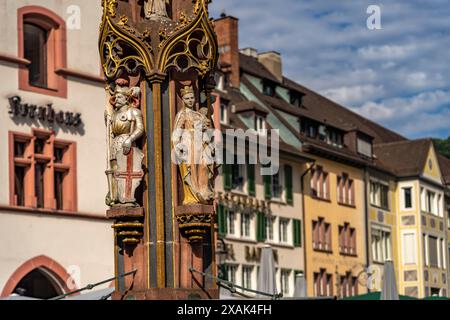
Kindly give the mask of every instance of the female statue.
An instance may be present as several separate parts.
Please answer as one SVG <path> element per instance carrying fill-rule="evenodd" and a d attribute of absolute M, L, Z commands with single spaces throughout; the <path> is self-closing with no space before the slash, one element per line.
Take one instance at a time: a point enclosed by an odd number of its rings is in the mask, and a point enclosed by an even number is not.
<path fill-rule="evenodd" d="M 166 6 L 169 2 L 168 0 L 145 0 L 144 5 L 144 10 L 145 16 L 147 19 L 158 18 L 167 18 L 168 16 Z"/>
<path fill-rule="evenodd" d="M 199 112 L 194 110 L 196 103 L 195 94 L 192 87 L 185 87 L 181 92 L 184 107 L 177 115 L 175 121 L 175 127 L 172 139 L 176 161 L 178 165 L 183 182 L 183 186 L 184 196 L 183 205 L 211 204 L 214 199 L 214 190 L 213 185 L 215 177 L 215 165 L 212 158 L 214 154 L 212 138 L 207 130 L 211 128 L 211 121 L 207 116 L 207 108 L 202 108 Z"/>

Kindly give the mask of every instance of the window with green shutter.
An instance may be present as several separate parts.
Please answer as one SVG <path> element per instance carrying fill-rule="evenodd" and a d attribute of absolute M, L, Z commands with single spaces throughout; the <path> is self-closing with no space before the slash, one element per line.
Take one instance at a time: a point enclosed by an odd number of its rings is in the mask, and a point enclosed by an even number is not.
<path fill-rule="evenodd" d="M 226 191 L 231 191 L 232 189 L 232 165 L 228 164 L 224 164 L 222 165 L 223 171 L 224 189 Z"/>
<path fill-rule="evenodd" d="M 272 190 L 271 183 L 272 177 L 271 175 L 267 175 L 265 176 L 264 177 L 264 181 L 265 199 L 267 200 L 271 200 L 272 198 Z"/>
<path fill-rule="evenodd" d="M 292 205 L 293 205 L 293 171 L 292 166 L 288 165 L 285 165 L 284 169 L 285 171 L 285 182 L 286 196 L 286 200 L 287 204 Z"/>
<path fill-rule="evenodd" d="M 301 230 L 301 221 L 299 220 L 293 220 L 293 232 L 294 246 L 296 247 L 300 247 L 302 246 L 301 235 L 302 237 Z"/>
<path fill-rule="evenodd" d="M 226 210 L 226 209 L 223 205 L 219 204 L 218 209 L 218 227 L 219 235 L 221 236 L 225 236 L 227 232 Z"/>
<path fill-rule="evenodd" d="M 258 212 L 257 215 L 257 241 L 260 242 L 265 242 L 266 240 L 266 219 L 264 213 L 260 212 Z"/>

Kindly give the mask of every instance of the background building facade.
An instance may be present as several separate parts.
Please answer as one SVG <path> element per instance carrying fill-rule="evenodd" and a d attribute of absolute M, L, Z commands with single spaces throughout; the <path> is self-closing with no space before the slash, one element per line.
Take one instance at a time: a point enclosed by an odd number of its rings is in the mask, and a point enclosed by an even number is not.
<path fill-rule="evenodd" d="M 2 296 L 17 293 L 39 297 L 49 297 L 70 291 L 90 283 L 99 282 L 113 275 L 113 233 L 105 216 L 104 196 L 107 189 L 104 175 L 105 163 L 105 140 L 102 119 L 105 99 L 96 39 L 101 10 L 98 2 L 88 0 L 74 1 L 8 1 L 0 3 L 1 34 L 0 55 L 0 73 L 3 79 L 0 89 L 1 108 L 0 123 L 0 179 L 4 182 L 0 192 L 0 230 L 3 249 L 0 254 L 0 292 Z M 80 19 L 80 25 L 72 20 Z"/>

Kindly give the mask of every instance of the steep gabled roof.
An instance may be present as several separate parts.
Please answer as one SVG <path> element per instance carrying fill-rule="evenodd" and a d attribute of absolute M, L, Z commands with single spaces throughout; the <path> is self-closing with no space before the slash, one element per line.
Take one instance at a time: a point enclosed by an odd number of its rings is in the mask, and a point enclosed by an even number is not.
<path fill-rule="evenodd" d="M 264 100 L 269 103 L 275 108 L 282 109 L 287 112 L 291 112 L 297 115 L 299 114 L 317 121 L 345 131 L 358 130 L 374 138 L 374 143 L 383 143 L 401 141 L 406 140 L 406 138 L 363 117 L 317 93 L 299 84 L 288 78 L 284 77 L 281 84 L 264 65 L 259 62 L 257 58 L 240 53 L 240 64 L 241 68 L 244 72 L 279 84 L 284 87 L 298 92 L 304 95 L 302 108 L 296 108 L 280 98 L 264 97 Z"/>
<path fill-rule="evenodd" d="M 374 153 L 377 159 L 376 161 L 380 166 L 388 169 L 398 177 L 408 177 L 421 175 L 427 159 L 430 148 L 433 143 L 431 139 L 420 139 L 411 141 L 409 140 L 397 142 L 380 144 L 374 145 Z"/>
<path fill-rule="evenodd" d="M 439 164 L 444 181 L 446 185 L 450 185 L 450 159 L 449 159 L 444 156 L 440 154 L 438 154 L 438 158 Z"/>

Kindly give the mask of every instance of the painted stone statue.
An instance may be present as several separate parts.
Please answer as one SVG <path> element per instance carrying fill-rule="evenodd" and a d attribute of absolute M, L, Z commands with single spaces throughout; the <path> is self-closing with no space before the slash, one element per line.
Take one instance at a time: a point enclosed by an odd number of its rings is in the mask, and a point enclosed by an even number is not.
<path fill-rule="evenodd" d="M 199 111 L 195 111 L 196 100 L 194 91 L 192 87 L 185 87 L 181 92 L 184 107 L 176 116 L 174 130 L 172 140 L 175 158 L 183 181 L 183 205 L 212 204 L 214 197 L 214 181 L 216 174 L 216 167 L 213 160 L 214 156 L 214 147 L 212 137 L 208 131 L 211 127 L 211 121 L 207 116 L 207 109 L 203 108 Z"/>
<path fill-rule="evenodd" d="M 146 19 L 168 18 L 166 4 L 169 4 L 169 0 L 144 0 L 144 11 Z"/>
<path fill-rule="evenodd" d="M 115 89 L 113 95 L 110 100 L 110 104 L 105 113 L 105 119 L 107 128 L 108 168 L 106 172 L 108 179 L 109 192 L 106 198 L 106 205 L 113 207 L 119 206 L 132 207 L 139 206 L 136 202 L 135 195 L 136 190 L 140 184 L 144 174 L 142 166 L 144 155 L 142 151 L 136 145 L 136 141 L 142 137 L 144 133 L 144 126 L 142 112 L 138 109 L 140 97 L 140 89 L 137 87 L 130 88 L 127 80 L 119 79 L 116 83 Z"/>

